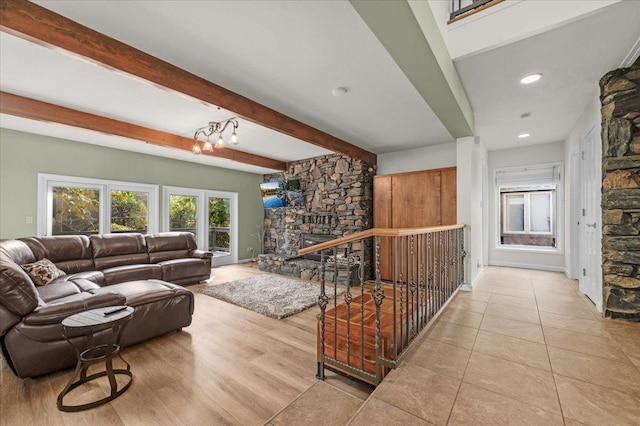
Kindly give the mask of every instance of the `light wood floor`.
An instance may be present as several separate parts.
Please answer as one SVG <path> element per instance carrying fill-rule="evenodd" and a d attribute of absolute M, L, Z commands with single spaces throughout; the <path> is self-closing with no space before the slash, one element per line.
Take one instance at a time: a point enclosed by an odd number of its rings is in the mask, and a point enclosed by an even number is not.
<path fill-rule="evenodd" d="M 315 318 L 317 307 L 283 320 L 274 320 L 197 293 L 199 286 L 190 287 L 196 294 L 196 309 L 193 324 L 180 333 L 173 333 L 125 350 L 123 355 L 132 365 L 135 380 L 130 390 L 110 404 L 82 413 L 60 413 L 55 406 L 56 397 L 68 378 L 70 370 L 35 379 L 18 380 L 3 362 L 0 368 L 0 425 L 80 424 L 175 425 L 186 424 L 208 425 L 231 424 L 254 425 L 364 425 L 413 424 L 526 425 L 640 425 L 640 324 L 603 318 L 577 289 L 577 284 L 558 273 L 489 267 L 474 292 L 459 292 L 431 328 L 420 339 L 397 370 L 393 371 L 363 404 L 371 389 L 331 374 L 325 383 L 315 380 Z M 215 268 L 214 284 L 261 273 L 245 266 Z M 73 394 L 77 402 L 106 395 L 107 383 L 100 383 L 84 394 Z"/>
<path fill-rule="evenodd" d="M 316 383 L 315 326 L 316 307 L 282 320 L 275 320 L 198 293 L 201 286 L 221 283 L 263 273 L 252 267 L 234 265 L 215 269 L 210 283 L 187 287 L 195 293 L 195 311 L 192 325 L 178 333 L 171 333 L 123 350 L 123 356 L 132 366 L 134 384 L 125 394 L 110 403 L 95 409 L 77 413 L 63 413 L 56 409 L 56 397 L 68 380 L 71 369 L 34 379 L 19 379 L 11 372 L 4 359 L 0 360 L 0 425 L 80 424 L 149 425 L 211 424 L 258 425 L 266 422 Z M 107 382 L 98 380 L 96 384 L 82 387 L 70 393 L 65 402 L 73 404 L 106 396 L 109 388 Z M 330 374 L 326 383 L 363 401 L 372 389 Z"/>

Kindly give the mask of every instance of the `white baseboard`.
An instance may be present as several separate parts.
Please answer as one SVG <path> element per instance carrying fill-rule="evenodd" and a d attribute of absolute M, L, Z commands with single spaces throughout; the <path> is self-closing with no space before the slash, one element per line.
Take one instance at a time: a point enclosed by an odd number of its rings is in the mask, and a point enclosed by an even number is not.
<path fill-rule="evenodd" d="M 511 267 L 515 268 L 530 269 L 547 271 L 558 272 L 566 272 L 564 267 L 558 266 L 553 266 L 534 264 L 516 263 L 497 261 L 490 261 L 488 265 L 495 266 Z"/>
<path fill-rule="evenodd" d="M 475 279 L 474 279 L 472 283 L 464 283 L 459 286 L 459 290 L 464 291 L 472 291 L 479 282 L 484 274 L 484 268 L 481 268 L 479 272 Z"/>

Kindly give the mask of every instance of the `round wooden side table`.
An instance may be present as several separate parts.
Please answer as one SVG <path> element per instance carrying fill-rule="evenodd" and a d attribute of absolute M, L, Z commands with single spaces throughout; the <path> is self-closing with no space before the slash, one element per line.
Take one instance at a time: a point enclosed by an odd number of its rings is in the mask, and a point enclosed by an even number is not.
<path fill-rule="evenodd" d="M 69 316 L 62 321 L 63 331 L 63 336 L 76 350 L 78 361 L 73 375 L 66 386 L 58 396 L 57 401 L 57 408 L 62 411 L 71 412 L 84 410 L 96 407 L 111 401 L 124 393 L 131 385 L 133 378 L 129 365 L 122 357 L 120 353 L 120 340 L 123 330 L 133 315 L 134 308 L 126 306 L 112 306 L 85 311 Z M 81 385 L 93 380 L 107 375 L 110 385 L 110 395 L 96 401 L 78 405 L 64 405 L 63 399 L 67 393 Z M 106 344 L 94 345 L 94 336 L 96 332 L 111 329 L 111 336 Z M 105 370 L 91 375 L 87 375 L 88 366 L 105 361 Z M 126 365 L 126 369 L 113 369 L 113 358 L 116 354 Z M 115 375 L 125 375 L 130 379 L 119 390 Z M 84 333 L 87 344 L 80 339 L 73 338 Z"/>

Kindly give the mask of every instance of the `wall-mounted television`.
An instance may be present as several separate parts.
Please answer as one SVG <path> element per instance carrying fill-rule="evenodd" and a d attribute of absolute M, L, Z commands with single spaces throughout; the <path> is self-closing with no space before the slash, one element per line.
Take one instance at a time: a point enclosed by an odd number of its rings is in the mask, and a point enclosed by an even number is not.
<path fill-rule="evenodd" d="M 278 181 L 262 183 L 260 185 L 261 194 L 264 209 L 286 207 L 299 207 L 303 205 L 302 191 L 299 180 L 290 180 L 286 181 Z"/>

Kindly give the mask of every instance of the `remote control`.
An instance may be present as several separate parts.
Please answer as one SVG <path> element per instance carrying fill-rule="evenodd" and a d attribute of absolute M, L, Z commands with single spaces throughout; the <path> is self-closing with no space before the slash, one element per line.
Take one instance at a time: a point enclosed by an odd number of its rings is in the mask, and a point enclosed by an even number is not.
<path fill-rule="evenodd" d="M 112 314 L 126 310 L 128 308 L 125 306 L 120 306 L 122 307 L 117 307 L 108 309 L 103 311 L 103 315 L 107 316 Z"/>

